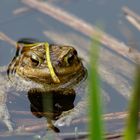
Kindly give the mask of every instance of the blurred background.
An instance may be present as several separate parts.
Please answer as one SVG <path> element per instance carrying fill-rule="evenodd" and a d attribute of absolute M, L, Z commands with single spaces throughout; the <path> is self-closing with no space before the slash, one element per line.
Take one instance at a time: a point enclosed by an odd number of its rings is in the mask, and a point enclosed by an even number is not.
<path fill-rule="evenodd" d="M 68 25 L 61 22 L 48 15 L 41 12 L 35 8 L 33 9 L 26 4 L 21 0 L 1 0 L 0 7 L 0 32 L 15 41 L 21 38 L 35 38 L 41 41 L 46 41 L 50 43 L 73 45 L 78 51 L 78 53 L 83 60 L 86 67 L 88 66 L 89 47 L 91 43 L 91 38 L 86 35 L 86 29 L 84 34 L 78 31 Z M 139 44 L 140 44 L 139 40 L 140 32 L 127 21 L 124 14 L 122 9 L 124 6 L 128 7 L 132 10 L 138 14 L 140 14 L 139 5 L 140 5 L 140 1 L 124 0 L 113 1 L 105 0 L 42 0 L 38 0 L 38 2 L 45 2 L 61 9 L 66 12 L 75 16 L 81 19 L 92 26 L 96 26 L 101 25 L 104 32 L 117 39 L 120 43 L 123 42 L 130 47 L 140 50 Z M 105 114 L 117 112 L 120 113 L 126 111 L 128 103 L 128 99 L 132 90 L 133 80 L 134 65 L 135 63 L 126 57 L 122 56 L 107 46 L 101 45 L 99 71 L 101 79 L 101 84 L 104 109 L 103 109 Z M 10 42 L 4 39 L 0 35 L 0 66 L 8 65 L 15 53 L 16 48 L 12 46 Z M 122 130 L 123 126 L 123 119 L 106 119 L 107 132 L 114 132 Z M 8 104 L 12 110 L 28 110 L 28 105 L 25 105 L 25 100 L 28 104 L 26 97 L 18 97 L 14 100 L 11 107 L 9 102 Z M 64 127 L 60 128 L 62 133 L 75 131 L 75 127 L 78 128 L 78 131 L 85 132 L 87 128 L 85 123 L 80 123 L 75 126 L 70 127 Z M 23 139 L 22 136 L 12 136 L 11 139 Z M 45 132 L 41 130 L 37 131 L 37 135 L 43 135 Z M 19 118 L 27 119 L 25 114 L 25 116 L 19 115 L 18 119 Z M 15 113 L 12 117 L 14 121 L 16 120 Z M 35 138 L 27 136 L 27 139 Z M 8 139 L 6 135 L 4 139 Z M 79 99 L 76 99 L 75 103 L 76 105 L 76 101 Z"/>

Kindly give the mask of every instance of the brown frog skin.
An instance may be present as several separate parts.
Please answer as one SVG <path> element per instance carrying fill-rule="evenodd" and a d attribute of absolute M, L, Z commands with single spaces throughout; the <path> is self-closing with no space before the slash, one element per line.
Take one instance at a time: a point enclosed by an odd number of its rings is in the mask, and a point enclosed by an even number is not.
<path fill-rule="evenodd" d="M 77 51 L 72 47 L 70 46 L 66 46 L 50 45 L 50 56 L 53 67 L 56 74 L 60 81 L 59 83 L 55 83 L 52 78 L 50 74 L 49 68 L 48 68 L 46 60 L 46 55 L 44 46 L 39 46 L 31 48 L 28 50 L 24 50 L 24 47 L 22 50 L 21 54 L 17 59 L 14 65 L 13 66 L 17 74 L 26 79 L 29 79 L 37 83 L 44 85 L 47 87 L 47 90 L 61 88 L 69 87 L 74 85 L 75 83 L 79 83 L 79 81 L 81 81 L 85 75 L 85 69 L 81 61 L 78 57 L 77 55 Z"/>
<path fill-rule="evenodd" d="M 6 104 L 6 99 L 7 94 L 5 94 L 5 92 L 9 92 L 13 88 L 14 88 L 18 91 L 28 91 L 35 88 L 35 89 L 39 89 L 46 93 L 50 91 L 62 91 L 61 94 L 71 94 L 71 92 L 66 92 L 71 90 L 72 89 L 73 89 L 86 78 L 86 70 L 82 63 L 81 59 L 78 56 L 77 52 L 72 46 L 58 45 L 53 44 L 49 45 L 49 49 L 50 59 L 54 72 L 59 80 L 59 82 L 56 82 L 53 78 L 50 72 L 46 58 L 46 50 L 44 45 L 42 43 L 41 45 L 29 46 L 26 44 L 31 44 L 36 43 L 36 41 L 28 39 L 22 39 L 17 42 L 17 51 L 15 56 L 9 65 L 7 69 L 7 73 L 9 78 L 3 77 L 2 73 L 6 70 L 1 70 L 0 75 L 1 79 L 3 83 L 0 87 L 2 91 L 0 93 L 1 96 L 0 101 L 1 101 L 0 106 L 0 119 L 3 118 L 3 121 L 11 132 L 13 128 L 10 121 L 10 117 Z M 6 84 L 8 88 L 3 88 L 4 83 L 5 84 Z"/>

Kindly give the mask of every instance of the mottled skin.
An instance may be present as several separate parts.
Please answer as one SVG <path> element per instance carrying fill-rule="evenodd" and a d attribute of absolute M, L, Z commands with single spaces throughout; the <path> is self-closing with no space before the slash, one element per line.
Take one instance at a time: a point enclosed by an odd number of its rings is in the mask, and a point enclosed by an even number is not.
<path fill-rule="evenodd" d="M 2 67 L 0 71 L 0 82 L 1 80 L 0 89 L 0 118 L 6 125 L 11 132 L 13 129 L 10 119 L 10 117 L 6 104 L 7 98 L 7 94 L 5 94 L 9 92 L 11 93 L 13 89 L 17 91 L 27 91 L 27 92 L 32 89 L 39 89 L 39 90 L 47 93 L 50 91 L 54 91 L 57 93 L 56 91 L 62 91 L 61 94 L 71 94 L 71 89 L 75 89 L 77 86 L 77 84 L 84 80 L 86 76 L 86 70 L 83 65 L 80 58 L 78 56 L 77 52 L 74 48 L 70 46 L 58 45 L 51 45 L 49 46 L 50 52 L 50 57 L 53 68 L 55 73 L 61 82 L 57 83 L 53 80 L 48 67 L 46 57 L 46 51 L 44 45 L 42 45 L 31 47 L 26 47 L 26 44 L 31 44 L 36 42 L 25 39 L 21 39 L 23 40 L 18 41 L 17 45 L 19 49 L 16 53 L 16 55 L 9 65 L 9 67 Z M 4 75 L 7 70 L 8 76 Z"/>

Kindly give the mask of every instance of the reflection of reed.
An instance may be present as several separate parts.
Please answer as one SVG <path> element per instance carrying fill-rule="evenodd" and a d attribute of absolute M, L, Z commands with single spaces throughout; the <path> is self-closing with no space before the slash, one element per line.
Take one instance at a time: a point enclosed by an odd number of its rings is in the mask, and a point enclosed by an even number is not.
<path fill-rule="evenodd" d="M 128 113 L 126 112 L 113 112 L 115 113 L 111 113 L 105 114 L 103 116 L 103 120 L 109 121 L 122 119 L 126 119 L 128 117 Z M 44 120 L 38 120 L 38 121 L 35 119 L 29 119 L 31 118 L 27 119 L 26 118 L 24 119 L 19 119 L 15 120 L 19 126 L 20 126 L 24 125 L 26 128 L 26 124 L 29 128 L 30 127 L 29 124 L 32 125 L 38 125 L 36 124 L 41 125 L 42 125 L 43 121 Z M 79 118 L 78 118 L 72 121 L 72 125 L 77 125 L 79 123 L 87 123 L 89 119 L 85 117 L 81 117 Z M 27 115 L 31 114 L 30 112 L 26 111 L 9 111 L 12 113 L 19 115 Z M 140 112 L 139 115 L 140 117 Z M 62 127 L 64 126 L 59 126 Z M 33 129 L 32 131 L 34 131 Z"/>
<path fill-rule="evenodd" d="M 22 7 L 20 8 L 19 8 L 13 11 L 14 16 L 15 15 L 18 15 L 29 11 L 30 9 L 27 7 Z"/>
<path fill-rule="evenodd" d="M 36 9 L 41 12 L 48 15 L 65 24 L 77 30 L 85 35 L 87 35 L 89 37 L 96 36 L 99 31 L 101 35 L 102 33 L 101 43 L 107 46 L 119 54 L 120 54 L 128 58 L 133 61 L 134 61 L 133 58 L 134 58 L 133 54 L 130 54 L 129 51 L 129 47 L 124 44 L 125 43 L 120 42 L 111 36 L 91 25 L 83 20 L 72 15 L 57 7 L 52 5 L 47 2 L 40 2 L 37 0 L 22 0 L 23 3 L 31 7 L 32 8 Z M 140 55 L 138 52 L 134 54 L 136 55 Z"/>
<path fill-rule="evenodd" d="M 17 133 L 4 132 L 0 133 L 0 137 L 2 136 L 6 137 L 7 136 L 13 136 L 17 135 L 21 136 L 26 135 L 26 136 L 29 135 L 35 135 L 35 132 L 46 128 L 46 123 L 45 125 L 43 120 L 30 119 L 29 117 L 29 119 L 25 118 L 26 119 L 17 119 L 15 120 L 17 125 L 19 126 L 18 128 L 13 131 Z M 114 112 L 116 113 L 111 113 L 103 115 L 104 120 L 108 120 L 108 121 L 121 119 L 125 119 L 128 115 L 128 113 L 126 112 Z M 122 132 L 118 132 L 116 133 L 112 133 L 114 134 L 110 133 L 106 134 L 105 137 L 107 139 L 111 139 L 109 140 L 113 139 L 118 138 L 123 136 L 123 134 Z M 86 123 L 88 122 L 88 118 L 83 117 L 73 120 L 72 124 L 77 125 L 79 123 Z M 75 136 L 75 133 L 61 133 L 58 135 L 57 133 L 57 136 L 66 137 L 66 136 L 70 138 Z M 27 115 L 31 113 L 27 111 L 11 111 L 11 113 L 18 114 L 16 115 L 22 114 Z M 79 140 L 80 138 L 81 137 L 86 137 L 90 134 L 87 132 L 78 132 Z"/>
<path fill-rule="evenodd" d="M 126 7 L 123 7 L 123 11 L 125 15 L 125 16 L 129 23 L 131 23 L 134 27 L 140 31 L 140 16 L 133 12 L 133 11 Z M 136 55 L 135 58 L 135 60 L 138 62 L 136 63 L 140 63 L 140 55 Z M 135 50 L 132 50 L 133 53 Z"/>
<path fill-rule="evenodd" d="M 109 120 L 125 119 L 128 115 L 128 113 L 126 112 L 115 112 L 111 113 L 108 113 L 103 115 L 103 119 L 106 120 L 110 121 Z M 19 115 L 23 114 L 21 115 L 28 115 L 32 113 L 28 111 L 11 111 L 9 112 Z M 80 122 L 81 121 L 86 123 L 88 119 L 83 117 L 76 119 L 72 121 L 72 124 L 75 124 Z M 27 119 L 28 121 L 32 121 L 32 119 Z M 25 121 L 20 121 L 23 123 Z M 139 115 L 140 117 L 140 113 L 139 111 Z M 25 120 L 26 123 L 26 118 Z"/>
<path fill-rule="evenodd" d="M 123 7 L 123 11 L 127 20 L 134 26 L 139 30 L 140 30 L 140 16 L 133 12 L 133 11 L 126 7 Z"/>
<path fill-rule="evenodd" d="M 16 42 L 6 35 L 4 33 L 0 32 L 0 40 L 2 40 L 9 43 L 10 45 L 15 46 L 16 46 Z"/>

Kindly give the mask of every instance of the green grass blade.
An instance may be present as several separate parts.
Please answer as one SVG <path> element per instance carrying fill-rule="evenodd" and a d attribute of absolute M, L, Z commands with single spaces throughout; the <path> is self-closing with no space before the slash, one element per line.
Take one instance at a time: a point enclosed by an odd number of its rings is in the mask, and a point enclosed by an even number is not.
<path fill-rule="evenodd" d="M 140 105 L 140 64 L 137 68 L 136 77 L 135 79 L 134 92 L 132 96 L 129 110 L 129 114 L 126 127 L 124 134 L 124 140 L 135 140 L 137 139 L 137 135 L 138 127 L 139 116 L 138 113 L 139 115 Z"/>
<path fill-rule="evenodd" d="M 90 133 L 89 139 L 92 140 L 103 140 L 103 135 L 102 122 L 101 109 L 100 86 L 98 72 L 98 67 L 99 49 L 99 38 L 101 38 L 97 36 L 96 39 L 93 39 L 90 52 L 90 57 L 89 74 L 89 103 L 90 101 L 89 108 L 89 116 L 90 121 L 89 125 Z"/>

